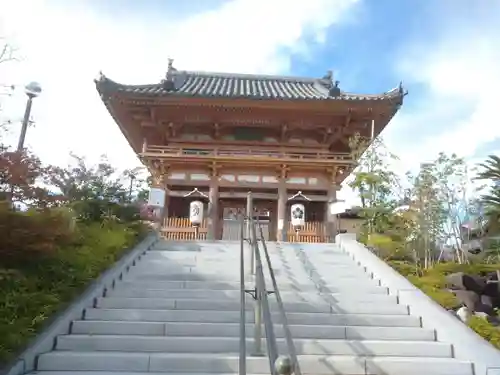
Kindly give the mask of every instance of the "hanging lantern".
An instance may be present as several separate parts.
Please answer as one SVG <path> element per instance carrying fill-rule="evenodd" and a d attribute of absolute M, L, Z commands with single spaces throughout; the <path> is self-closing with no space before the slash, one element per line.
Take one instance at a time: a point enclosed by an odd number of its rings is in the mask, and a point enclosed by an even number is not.
<path fill-rule="evenodd" d="M 291 205 L 291 222 L 293 227 L 296 228 L 303 227 L 305 223 L 305 208 L 303 204 L 297 203 Z"/>
<path fill-rule="evenodd" d="M 193 227 L 194 226 L 199 226 L 202 224 L 203 220 L 204 210 L 204 206 L 203 202 L 199 201 L 192 201 L 190 204 L 190 221 Z"/>

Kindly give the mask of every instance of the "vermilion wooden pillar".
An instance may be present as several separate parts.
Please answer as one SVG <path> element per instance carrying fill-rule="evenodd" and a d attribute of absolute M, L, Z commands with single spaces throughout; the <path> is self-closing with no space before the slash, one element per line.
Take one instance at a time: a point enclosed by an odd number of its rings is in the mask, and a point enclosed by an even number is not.
<path fill-rule="evenodd" d="M 278 191 L 277 214 L 277 222 L 276 241 L 286 241 L 287 227 L 288 227 L 286 217 L 287 195 L 287 191 L 285 182 L 282 178 L 279 184 Z"/>
<path fill-rule="evenodd" d="M 217 178 L 213 177 L 210 184 L 209 191 L 209 200 L 208 215 L 207 236 L 207 240 L 213 240 L 217 239 L 217 232 L 219 216 L 218 212 L 219 194 L 219 190 Z"/>
<path fill-rule="evenodd" d="M 327 237 L 327 242 L 334 242 L 337 231 L 336 215 L 331 214 L 330 209 L 330 204 L 336 202 L 336 196 L 337 186 L 332 184 L 329 188 L 327 194 L 328 199 L 325 205 L 324 211 L 325 213 L 324 217 L 325 227 L 325 233 Z"/>

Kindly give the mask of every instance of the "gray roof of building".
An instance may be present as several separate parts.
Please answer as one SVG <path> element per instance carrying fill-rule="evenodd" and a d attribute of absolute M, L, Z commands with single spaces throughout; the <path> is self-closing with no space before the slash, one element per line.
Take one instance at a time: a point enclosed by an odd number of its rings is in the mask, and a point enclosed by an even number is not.
<path fill-rule="evenodd" d="M 219 73 L 187 71 L 179 71 L 169 66 L 169 70 L 165 79 L 158 84 L 138 85 L 124 85 L 113 81 L 103 75 L 96 81 L 97 89 L 102 93 L 121 93 L 135 95 L 160 97 L 165 96 L 177 96 L 215 98 L 238 98 L 261 99 L 294 100 L 325 100 L 329 99 L 346 100 L 367 100 L 402 99 L 405 93 L 401 85 L 391 91 L 381 94 L 355 94 L 343 92 L 338 86 L 338 82 L 333 82 L 331 73 L 321 79 L 309 78 L 259 75 Z"/>

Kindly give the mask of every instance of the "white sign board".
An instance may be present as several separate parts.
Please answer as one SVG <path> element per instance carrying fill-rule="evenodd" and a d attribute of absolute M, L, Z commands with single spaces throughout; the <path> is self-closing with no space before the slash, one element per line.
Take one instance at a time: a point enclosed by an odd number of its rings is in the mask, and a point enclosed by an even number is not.
<path fill-rule="evenodd" d="M 204 206 L 203 202 L 199 201 L 192 201 L 190 204 L 190 221 L 193 226 L 199 226 L 202 224 L 203 220 L 204 210 Z"/>
<path fill-rule="evenodd" d="M 148 205 L 154 207 L 161 207 L 163 208 L 165 204 L 165 192 L 163 189 L 157 188 L 151 188 L 149 194 L 148 201 Z"/>
<path fill-rule="evenodd" d="M 297 203 L 291 205 L 291 220 L 292 226 L 297 227 L 299 227 L 304 226 L 305 222 L 305 208 L 303 204 Z"/>

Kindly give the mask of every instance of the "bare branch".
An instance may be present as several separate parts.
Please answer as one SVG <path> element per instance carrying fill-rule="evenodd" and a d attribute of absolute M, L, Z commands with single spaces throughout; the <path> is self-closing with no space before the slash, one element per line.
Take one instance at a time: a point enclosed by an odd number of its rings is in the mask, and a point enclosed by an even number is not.
<path fill-rule="evenodd" d="M 1 43 L 3 44 L 0 48 L 0 63 L 3 63 L 11 61 L 17 61 L 17 59 L 15 56 L 17 49 L 15 48 L 10 44 L 5 41 Z M 0 38 L 0 42 L 3 39 L 5 38 Z"/>

